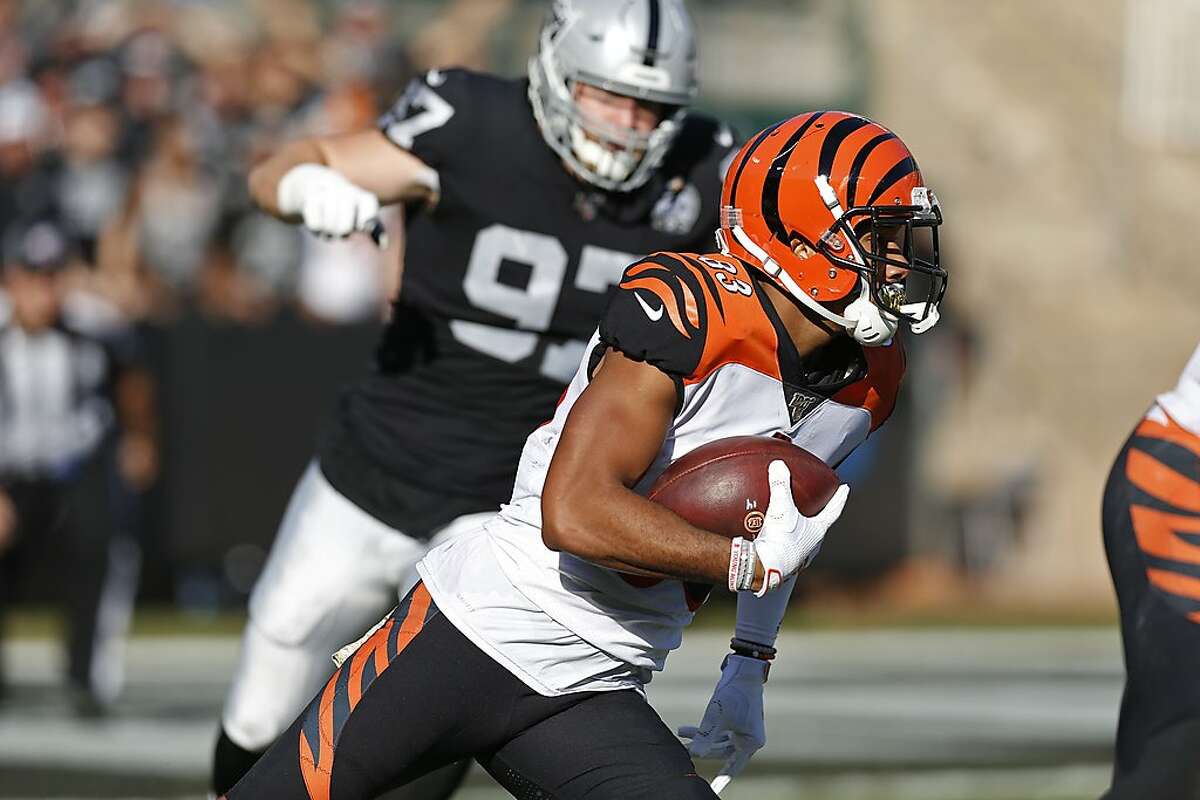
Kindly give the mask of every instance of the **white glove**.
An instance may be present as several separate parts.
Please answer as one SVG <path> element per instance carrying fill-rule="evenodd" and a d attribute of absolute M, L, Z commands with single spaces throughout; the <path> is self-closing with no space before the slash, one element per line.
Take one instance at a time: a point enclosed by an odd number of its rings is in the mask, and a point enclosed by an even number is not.
<path fill-rule="evenodd" d="M 316 235 L 335 238 L 343 238 L 357 231 L 372 233 L 377 239 L 382 229 L 379 222 L 380 203 L 376 196 L 352 183 L 337 172 L 323 165 L 310 163 L 294 166 L 281 178 L 277 190 L 277 205 L 283 214 L 300 216 L 305 227 Z"/>
<path fill-rule="evenodd" d="M 843 483 L 822 510 L 814 517 L 806 517 L 797 510 L 791 491 L 790 471 L 783 461 L 777 459 L 768 466 L 770 497 L 766 516 L 760 532 L 754 542 L 755 553 L 764 570 L 764 581 L 756 596 L 761 596 L 778 587 L 787 579 L 807 566 L 816 556 L 828 530 L 841 514 L 849 494 L 849 486 Z"/>
<path fill-rule="evenodd" d="M 720 679 L 709 702 L 699 726 L 683 726 L 678 729 L 678 736 L 690 740 L 687 744 L 688 753 L 695 758 L 725 759 L 719 774 L 728 780 L 741 772 L 748 763 L 752 755 L 766 744 L 763 705 L 763 688 L 769 663 L 763 660 L 732 654 L 726 657 Z"/>

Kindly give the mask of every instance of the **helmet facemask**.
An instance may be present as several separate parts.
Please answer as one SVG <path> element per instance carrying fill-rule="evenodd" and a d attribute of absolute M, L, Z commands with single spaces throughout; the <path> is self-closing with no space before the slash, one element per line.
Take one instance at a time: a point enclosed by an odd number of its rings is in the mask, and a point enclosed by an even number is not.
<path fill-rule="evenodd" d="M 908 205 L 854 207 L 837 216 L 834 223 L 816 243 L 817 250 L 834 264 L 858 272 L 869 301 L 885 315 L 907 322 L 913 332 L 919 334 L 931 329 L 939 319 L 938 307 L 946 291 L 947 273 L 940 265 L 938 229 L 943 219 L 935 195 L 925 187 L 917 187 L 912 191 L 913 203 Z"/>
<path fill-rule="evenodd" d="M 936 198 L 923 182 L 913 154 L 893 132 L 861 116 L 837 111 L 819 111 L 798 115 L 767 128 L 748 140 L 730 165 L 723 187 L 718 246 L 725 252 L 760 266 L 781 288 L 818 317 L 843 329 L 863 346 L 886 346 L 903 323 L 919 335 L 936 325 L 947 277 L 939 262 L 938 228 L 943 218 Z M 871 198 L 862 204 L 854 202 L 858 191 Z"/>
<path fill-rule="evenodd" d="M 640 185 L 661 162 L 677 133 L 682 110 L 667 108 L 658 125 L 647 134 L 633 128 L 613 125 L 589 116 L 573 103 L 567 121 L 573 160 L 571 166 L 590 182 L 608 181 L 615 190 L 638 174 L 636 185 Z"/>

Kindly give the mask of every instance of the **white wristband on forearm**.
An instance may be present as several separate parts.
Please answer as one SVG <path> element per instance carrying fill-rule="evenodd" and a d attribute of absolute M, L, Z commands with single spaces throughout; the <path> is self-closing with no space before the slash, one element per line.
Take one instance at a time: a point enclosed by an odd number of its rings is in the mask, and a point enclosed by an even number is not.
<path fill-rule="evenodd" d="M 757 564 L 757 559 L 754 542 L 737 536 L 731 541 L 730 560 L 728 575 L 728 587 L 730 591 L 735 592 L 752 590 Z"/>

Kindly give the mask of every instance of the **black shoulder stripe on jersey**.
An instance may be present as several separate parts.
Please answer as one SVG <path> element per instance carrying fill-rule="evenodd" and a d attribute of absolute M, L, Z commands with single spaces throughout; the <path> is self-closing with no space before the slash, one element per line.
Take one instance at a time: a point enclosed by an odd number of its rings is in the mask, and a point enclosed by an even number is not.
<path fill-rule="evenodd" d="M 894 133 L 889 132 L 878 135 L 865 144 L 856 156 L 850 170 L 848 180 L 848 187 L 847 208 L 853 208 L 855 204 L 858 183 L 862 169 L 869 155 L 881 144 L 886 141 L 897 138 Z"/>
<path fill-rule="evenodd" d="M 777 340 L 777 356 L 782 380 L 788 382 L 800 385 L 802 373 L 802 360 L 790 334 L 766 292 L 758 290 L 758 279 L 754 278 L 755 293 L 763 310 L 775 331 Z"/>
<path fill-rule="evenodd" d="M 913 158 L 910 156 L 903 159 L 895 165 L 887 172 L 871 195 L 867 202 L 867 206 L 874 205 L 878 198 L 884 194 L 887 189 L 903 178 L 917 171 L 917 165 Z"/>
<path fill-rule="evenodd" d="M 778 210 L 780 185 L 788 161 L 796 146 L 812 126 L 822 117 L 824 112 L 816 112 L 809 117 L 789 138 L 773 161 L 772 167 L 767 174 L 762 193 L 762 215 L 773 235 L 781 242 L 788 243 L 790 235 L 780 219 Z"/>
<path fill-rule="evenodd" d="M 649 7 L 648 37 L 643 64 L 647 66 L 655 66 L 657 57 L 660 23 L 660 0 L 647 0 Z"/>
<path fill-rule="evenodd" d="M 717 291 L 717 286 L 715 280 L 710 272 L 699 259 L 688 255 L 683 255 L 685 259 L 696 267 L 703 280 L 708 291 L 708 295 L 712 297 L 723 322 L 725 318 L 725 314 L 721 293 Z"/>
<path fill-rule="evenodd" d="M 851 134 L 870 123 L 862 117 L 847 117 L 836 123 L 827 133 L 823 142 L 819 158 L 818 175 L 830 176 L 835 159 L 842 145 Z"/>

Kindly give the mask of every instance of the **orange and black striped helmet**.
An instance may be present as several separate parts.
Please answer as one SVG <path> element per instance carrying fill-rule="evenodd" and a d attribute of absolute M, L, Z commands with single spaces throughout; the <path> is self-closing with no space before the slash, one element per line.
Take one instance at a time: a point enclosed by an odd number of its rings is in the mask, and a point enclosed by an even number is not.
<path fill-rule="evenodd" d="M 942 213 L 933 193 L 925 186 L 913 154 L 893 132 L 869 119 L 845 112 L 823 111 L 802 114 L 771 126 L 750 138 L 730 164 L 723 187 L 719 241 L 724 251 L 761 268 L 791 294 L 824 317 L 842 325 L 863 344 L 886 344 L 903 319 L 918 334 L 934 326 L 947 277 L 939 262 L 937 232 Z"/>

